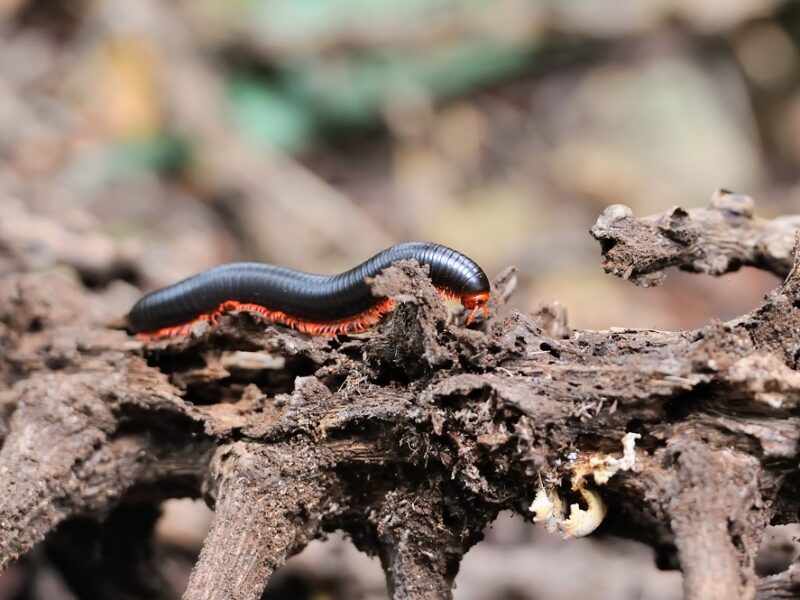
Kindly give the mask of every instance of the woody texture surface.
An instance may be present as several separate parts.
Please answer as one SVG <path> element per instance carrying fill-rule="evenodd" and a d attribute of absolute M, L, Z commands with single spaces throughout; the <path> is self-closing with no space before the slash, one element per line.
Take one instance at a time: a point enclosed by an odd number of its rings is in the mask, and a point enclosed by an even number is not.
<path fill-rule="evenodd" d="M 799 216 L 767 220 L 756 216 L 751 199 L 721 191 L 709 208 L 682 210 L 639 219 L 621 205 L 607 209 L 590 232 L 601 243 L 606 271 L 644 285 L 658 284 L 668 267 L 718 275 L 749 264 L 786 278 L 750 313 L 692 331 L 573 330 L 559 305 L 547 305 L 530 315 L 513 310 L 497 317 L 501 305 L 513 303 L 514 269 L 497 276 L 491 315 L 466 328 L 464 313 L 449 317 L 445 305 L 417 263 L 398 263 L 373 281 L 373 292 L 396 300 L 398 308 L 378 327 L 353 337 L 321 338 L 270 325 L 246 312 L 226 314 L 213 326 L 199 325 L 189 337 L 142 344 L 111 323 L 101 300 L 78 283 L 58 275 L 25 271 L 24 249 L 0 238 L 0 567 L 4 569 L 36 546 L 58 550 L 70 569 L 101 597 L 160 598 L 163 589 L 149 544 L 161 500 L 173 497 L 202 497 L 215 511 L 214 521 L 185 592 L 184 599 L 258 599 L 275 569 L 312 540 L 335 530 L 345 530 L 362 551 L 380 557 L 393 599 L 448 599 L 460 559 L 499 511 L 510 509 L 565 535 L 582 535 L 593 530 L 641 540 L 656 549 L 660 563 L 681 568 L 687 599 L 784 598 L 800 596 L 800 574 L 794 567 L 770 577 L 758 577 L 753 563 L 766 526 L 797 521 L 800 486 L 798 439 L 800 435 L 800 267 L 797 259 Z M 105 552 L 83 553 L 87 539 Z"/>

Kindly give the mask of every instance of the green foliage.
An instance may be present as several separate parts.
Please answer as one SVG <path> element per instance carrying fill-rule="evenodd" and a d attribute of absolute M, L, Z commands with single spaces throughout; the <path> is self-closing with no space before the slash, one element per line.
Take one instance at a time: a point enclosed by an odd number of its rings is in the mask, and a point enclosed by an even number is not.
<path fill-rule="evenodd" d="M 382 108 L 393 95 L 410 90 L 426 95 L 434 101 L 449 98 L 526 69 L 531 63 L 532 51 L 526 47 L 482 41 L 457 44 L 413 53 L 387 50 L 381 52 L 354 56 L 322 57 L 286 64 L 275 73 L 239 72 L 230 78 L 228 88 L 233 119 L 241 128 L 260 142 L 292 152 L 303 149 L 321 130 L 353 129 L 373 126 L 380 121 Z"/>

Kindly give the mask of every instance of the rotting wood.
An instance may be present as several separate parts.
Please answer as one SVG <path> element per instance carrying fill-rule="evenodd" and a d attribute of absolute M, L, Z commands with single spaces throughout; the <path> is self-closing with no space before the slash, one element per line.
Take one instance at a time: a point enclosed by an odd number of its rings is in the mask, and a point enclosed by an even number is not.
<path fill-rule="evenodd" d="M 790 215 L 769 220 L 756 216 L 754 201 L 748 196 L 721 190 L 714 195 L 710 208 L 685 209 L 676 206 L 665 213 L 637 219 L 629 208 L 623 205 L 608 206 L 590 232 L 603 246 L 605 270 L 643 286 L 658 285 L 663 278 L 665 269 L 674 266 L 687 271 L 719 275 L 736 270 L 742 266 L 755 266 L 785 277 L 793 263 L 792 252 L 795 233 L 800 227 L 800 215 Z"/>
<path fill-rule="evenodd" d="M 416 263 L 399 263 L 374 280 L 373 290 L 399 300 L 400 308 L 379 328 L 346 339 L 313 338 L 263 323 L 249 314 L 227 314 L 213 327 L 200 326 L 192 337 L 141 345 L 121 331 L 107 329 L 103 308 L 85 289 L 58 276 L 4 271 L 0 284 L 0 562 L 4 566 L 39 543 L 61 523 L 88 518 L 100 519 L 132 502 L 153 504 L 172 496 L 204 496 L 218 511 L 185 597 L 256 599 L 271 573 L 310 540 L 340 528 L 350 534 L 360 549 L 381 557 L 394 598 L 446 598 L 461 555 L 480 538 L 480 530 L 499 510 L 512 509 L 532 518 L 529 507 L 541 486 L 568 505 L 579 501 L 571 481 L 578 471 L 610 509 L 600 531 L 643 540 L 664 553 L 677 553 L 688 598 L 789 598 L 798 585 L 795 571 L 758 579 L 752 562 L 766 524 L 797 521 L 800 480 L 797 467 L 800 394 L 800 268 L 790 266 L 774 243 L 762 246 L 774 254 L 741 258 L 758 220 L 717 200 L 712 208 L 680 211 L 681 231 L 704 232 L 703 237 L 661 238 L 668 215 L 637 220 L 627 213 L 613 223 L 613 243 L 604 243 L 609 270 L 631 278 L 657 276 L 667 265 L 719 273 L 746 262 L 787 277 L 755 310 L 731 321 L 682 332 L 623 329 L 604 331 L 571 330 L 559 305 L 542 306 L 532 317 L 518 312 L 466 329 L 463 314 L 449 319 L 440 298 Z M 638 433 L 632 469 L 608 469 L 622 458 L 625 433 Z M 512 270 L 496 279 L 496 298 L 508 298 L 515 282 Z M 717 255 L 730 252 L 727 266 L 710 257 L 708 239 L 726 242 L 714 245 Z M 593 230 L 598 237 L 609 235 L 609 211 Z"/>

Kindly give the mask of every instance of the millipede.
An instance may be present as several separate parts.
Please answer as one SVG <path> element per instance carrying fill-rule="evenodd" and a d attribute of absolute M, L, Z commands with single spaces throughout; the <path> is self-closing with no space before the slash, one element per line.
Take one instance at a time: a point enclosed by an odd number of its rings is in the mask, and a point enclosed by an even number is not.
<path fill-rule="evenodd" d="M 396 261 L 411 259 L 429 267 L 429 276 L 434 286 L 446 297 L 457 299 L 470 313 L 466 321 L 470 324 L 479 310 L 486 316 L 490 290 L 489 280 L 479 265 L 464 255 L 448 247 L 428 242 L 409 242 L 390 247 L 351 269 L 335 275 L 319 275 L 268 264 L 245 262 L 220 265 L 144 296 L 133 306 L 127 318 L 129 330 L 145 341 L 188 334 L 195 323 L 205 321 L 214 324 L 223 313 L 235 311 L 251 311 L 271 322 L 294 328 L 305 333 L 330 336 L 363 331 L 379 322 L 396 305 L 392 299 L 374 296 L 366 280 L 379 274 Z"/>

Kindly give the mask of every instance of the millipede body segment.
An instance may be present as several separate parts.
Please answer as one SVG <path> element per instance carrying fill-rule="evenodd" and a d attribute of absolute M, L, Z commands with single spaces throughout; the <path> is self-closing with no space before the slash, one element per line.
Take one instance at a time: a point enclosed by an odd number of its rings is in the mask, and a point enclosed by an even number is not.
<path fill-rule="evenodd" d="M 366 282 L 396 261 L 410 259 L 429 266 L 432 283 L 445 295 L 459 299 L 465 307 L 472 310 L 468 323 L 480 309 L 486 314 L 490 285 L 484 271 L 472 260 L 453 249 L 433 243 L 409 242 L 390 247 L 350 270 L 331 276 L 312 274 L 267 264 L 255 263 L 232 263 L 215 267 L 179 282 L 146 295 L 135 304 L 128 315 L 129 328 L 143 340 L 186 334 L 195 322 L 205 320 L 215 323 L 220 314 L 229 311 L 242 310 L 255 312 L 272 322 L 283 324 L 311 334 L 335 335 L 352 331 L 362 331 L 378 322 L 395 305 L 391 299 L 375 297 Z"/>

